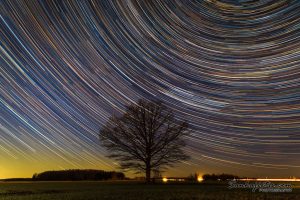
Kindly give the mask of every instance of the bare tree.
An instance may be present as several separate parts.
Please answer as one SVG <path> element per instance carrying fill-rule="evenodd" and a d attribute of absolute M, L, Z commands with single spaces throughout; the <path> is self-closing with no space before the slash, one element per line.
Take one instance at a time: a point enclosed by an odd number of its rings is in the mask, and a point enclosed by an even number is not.
<path fill-rule="evenodd" d="M 159 168 L 160 169 L 164 169 L 173 165 L 174 163 L 189 159 L 182 149 L 185 145 L 184 138 L 189 134 L 188 127 L 188 123 L 176 120 L 172 111 L 160 102 L 149 102 L 145 100 L 139 100 L 137 104 L 128 106 L 125 114 L 120 117 L 113 116 L 100 131 L 100 140 L 102 144 L 109 152 L 109 157 L 119 161 L 121 168 L 126 169 L 133 170 L 137 172 L 144 172 L 146 176 L 146 181 L 150 183 L 151 174 L 151 170 Z"/>

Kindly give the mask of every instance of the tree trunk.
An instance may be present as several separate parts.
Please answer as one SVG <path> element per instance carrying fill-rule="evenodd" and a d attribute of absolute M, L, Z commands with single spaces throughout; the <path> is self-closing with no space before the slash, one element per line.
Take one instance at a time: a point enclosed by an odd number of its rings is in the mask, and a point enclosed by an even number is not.
<path fill-rule="evenodd" d="M 151 171 L 150 164 L 146 166 L 146 182 L 149 183 L 151 182 Z"/>

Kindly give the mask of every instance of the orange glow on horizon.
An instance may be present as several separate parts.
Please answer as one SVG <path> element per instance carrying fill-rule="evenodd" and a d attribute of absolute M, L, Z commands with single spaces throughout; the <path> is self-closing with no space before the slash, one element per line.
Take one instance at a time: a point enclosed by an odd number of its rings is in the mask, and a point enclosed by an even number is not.
<path fill-rule="evenodd" d="M 163 180 L 163 182 L 168 182 L 168 178 L 164 177 Z"/>
<path fill-rule="evenodd" d="M 202 182 L 203 180 L 203 179 L 202 175 L 198 175 L 197 180 L 198 182 Z"/>

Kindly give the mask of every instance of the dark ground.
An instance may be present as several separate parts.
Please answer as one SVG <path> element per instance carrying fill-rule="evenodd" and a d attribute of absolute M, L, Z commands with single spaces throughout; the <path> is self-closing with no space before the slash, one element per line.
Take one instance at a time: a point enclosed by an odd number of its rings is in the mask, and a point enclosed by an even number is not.
<path fill-rule="evenodd" d="M 205 200 L 218 200 L 225 199 L 229 200 L 240 199 L 246 200 L 250 199 L 261 200 L 265 199 L 274 200 L 284 199 L 289 200 L 300 200 L 300 183 L 295 183 L 291 192 L 280 193 L 252 192 L 251 189 L 228 189 L 228 183 L 160 183 L 148 185 L 140 182 L 130 181 L 108 181 L 104 182 L 88 181 L 82 182 L 0 182 L 0 199 L 3 200 L 71 200 L 96 200 L 100 199 L 113 200 L 124 200 L 128 199 L 137 200 Z"/>

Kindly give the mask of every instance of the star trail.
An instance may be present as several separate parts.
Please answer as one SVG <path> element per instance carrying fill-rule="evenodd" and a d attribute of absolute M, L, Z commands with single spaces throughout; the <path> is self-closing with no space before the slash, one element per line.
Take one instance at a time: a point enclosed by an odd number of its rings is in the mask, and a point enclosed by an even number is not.
<path fill-rule="evenodd" d="M 52 1 L 44 0 L 36 1 L 0 0 L 1 41 L 0 84 L 0 178 L 21 176 L 30 177 L 34 172 L 55 169 L 88 168 L 110 170 L 116 168 L 117 163 L 105 157 L 106 153 L 98 141 L 98 134 L 100 129 L 112 115 L 121 115 L 127 105 L 134 103 L 139 99 L 162 100 L 175 111 L 177 119 L 188 121 L 193 132 L 189 138 L 186 150 L 192 159 L 165 173 L 184 175 L 196 172 L 233 173 L 246 176 L 270 176 L 274 177 L 291 176 L 300 176 L 300 1 L 296 0 L 194 0 L 160 0 L 142 1 L 134 0 L 112 1 L 101 0 L 79 1 Z"/>

